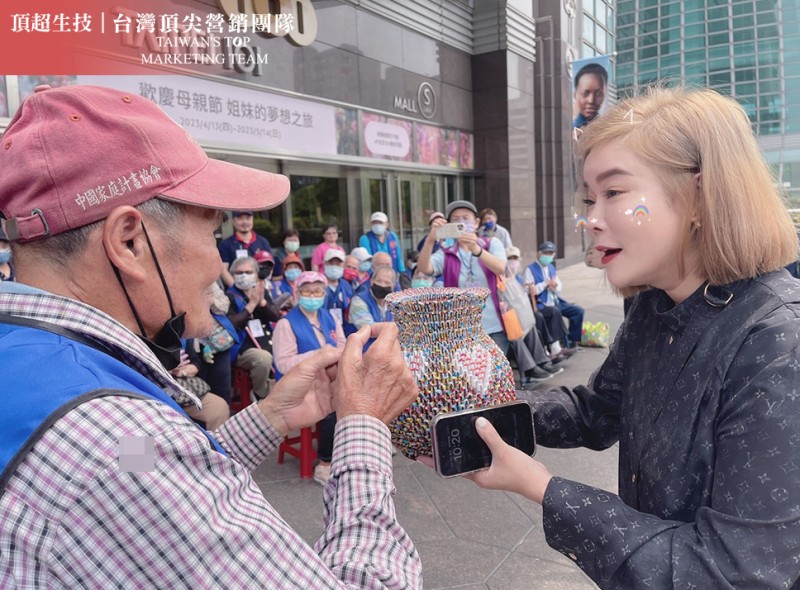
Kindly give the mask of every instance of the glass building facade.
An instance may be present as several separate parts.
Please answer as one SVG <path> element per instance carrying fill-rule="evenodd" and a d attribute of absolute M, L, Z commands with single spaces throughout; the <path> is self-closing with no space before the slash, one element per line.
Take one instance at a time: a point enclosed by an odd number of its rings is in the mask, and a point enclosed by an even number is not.
<path fill-rule="evenodd" d="M 585 0 L 580 3 L 582 10 L 582 44 L 580 57 L 587 58 L 614 53 L 614 33 L 615 17 L 614 0 Z"/>
<path fill-rule="evenodd" d="M 735 98 L 746 110 L 762 148 L 793 208 L 800 208 L 800 0 L 695 0 L 673 1 L 645 0 L 617 0 L 616 78 L 618 95 L 622 97 L 636 94 L 638 89 L 658 81 L 670 81 L 711 88 Z"/>

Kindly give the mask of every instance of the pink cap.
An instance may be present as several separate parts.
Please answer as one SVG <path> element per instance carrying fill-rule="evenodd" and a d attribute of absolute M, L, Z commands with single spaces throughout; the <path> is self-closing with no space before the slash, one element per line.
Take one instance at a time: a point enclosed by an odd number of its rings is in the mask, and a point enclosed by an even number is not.
<path fill-rule="evenodd" d="M 302 285 L 310 283 L 319 282 L 323 284 L 323 285 L 327 285 L 328 283 L 326 276 L 321 273 L 313 271 L 305 271 L 299 275 L 295 282 L 295 288 L 299 289 Z"/>
<path fill-rule="evenodd" d="M 154 103 L 143 97 L 103 87 L 74 85 L 57 88 L 41 85 L 20 107 L 0 140 L 0 210 L 6 218 L 4 226 L 11 239 L 24 242 L 42 239 L 104 219 L 116 207 L 125 205 L 136 206 L 156 196 L 175 202 L 211 209 L 248 211 L 266 209 L 279 205 L 289 194 L 289 182 L 286 177 L 209 158 L 193 138 Z"/>

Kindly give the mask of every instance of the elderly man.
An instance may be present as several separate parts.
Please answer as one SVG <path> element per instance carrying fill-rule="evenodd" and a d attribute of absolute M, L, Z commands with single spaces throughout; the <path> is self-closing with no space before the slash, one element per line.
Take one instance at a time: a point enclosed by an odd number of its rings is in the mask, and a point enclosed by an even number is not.
<path fill-rule="evenodd" d="M 393 324 L 366 329 L 350 337 L 343 351 L 326 346 L 292 369 L 264 401 L 249 406 L 210 434 L 188 419 L 178 403 L 192 397 L 168 373 L 179 362 L 180 338 L 206 335 L 212 326 L 207 293 L 222 269 L 213 234 L 227 208 L 258 210 L 279 205 L 290 190 L 287 178 L 210 159 L 189 135 L 148 99 L 100 87 L 72 86 L 55 89 L 41 87 L 21 105 L 4 134 L 0 154 L 0 210 L 14 250 L 19 283 L 0 284 L 0 354 L 6 366 L 0 424 L 0 579 L 14 587 L 284 588 L 421 588 L 420 561 L 413 545 L 394 517 L 390 435 L 386 424 L 417 396 L 416 384 L 404 364 Z M 330 478 L 324 494 L 325 533 L 312 550 L 270 506 L 249 474 L 289 431 L 315 423 L 334 409 L 338 416 Z M 377 339 L 363 358 L 361 349 L 371 336 Z"/>
<path fill-rule="evenodd" d="M 443 275 L 445 287 L 481 287 L 488 288 L 491 295 L 483 309 L 482 324 L 486 333 L 493 338 L 503 353 L 507 353 L 510 345 L 503 327 L 497 289 L 497 275 L 504 273 L 506 266 L 506 251 L 498 238 L 482 238 L 477 236 L 478 222 L 478 210 L 471 202 L 459 200 L 448 203 L 445 214 L 446 219 L 438 218 L 432 221 L 430 231 L 418 258 L 418 270 L 429 275 Z M 436 230 L 446 223 L 464 223 L 465 232 L 456 239 L 445 239 L 440 250 L 432 254 L 433 245 L 437 241 Z"/>
<path fill-rule="evenodd" d="M 582 307 L 568 302 L 561 298 L 562 283 L 553 264 L 555 258 L 556 246 L 552 241 L 548 240 L 539 245 L 537 259 L 527 267 L 523 274 L 523 283 L 529 290 L 531 297 L 536 303 L 538 311 L 544 316 L 549 326 L 554 323 L 562 323 L 562 317 L 569 319 L 569 330 L 567 338 L 567 344 L 569 348 L 576 348 L 580 342 L 584 311 Z M 557 326 L 551 326 L 551 331 L 554 335 L 558 333 Z"/>
<path fill-rule="evenodd" d="M 364 248 L 374 256 L 381 251 L 389 254 L 392 267 L 396 272 L 401 273 L 405 271 L 405 264 L 402 249 L 398 238 L 394 231 L 389 230 L 388 216 L 382 212 L 375 212 L 371 215 L 370 222 L 370 230 L 360 237 L 358 246 Z M 373 259 L 373 265 L 378 265 Z"/>

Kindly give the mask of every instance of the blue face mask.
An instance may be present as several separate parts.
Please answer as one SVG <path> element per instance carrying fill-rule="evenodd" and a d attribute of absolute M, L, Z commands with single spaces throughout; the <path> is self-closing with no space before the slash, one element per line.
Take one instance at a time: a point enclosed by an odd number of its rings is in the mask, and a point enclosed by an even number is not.
<path fill-rule="evenodd" d="M 10 249 L 8 250 L 1 250 L 0 253 L 0 264 L 4 264 L 8 263 L 11 259 L 12 253 Z"/>
<path fill-rule="evenodd" d="M 299 304 L 302 309 L 309 312 L 314 312 L 318 310 L 323 306 L 324 302 L 324 297 L 311 297 L 299 296 Z"/>
<path fill-rule="evenodd" d="M 386 232 L 386 226 L 381 224 L 376 224 L 371 226 L 371 228 L 374 234 L 378 236 L 384 235 Z"/>
<path fill-rule="evenodd" d="M 364 261 L 359 264 L 359 270 L 362 272 L 369 272 L 372 267 L 372 263 L 369 259 L 368 261 Z"/>
<path fill-rule="evenodd" d="M 488 230 L 492 230 L 495 226 L 495 222 L 490 220 L 485 222 L 484 227 Z"/>
<path fill-rule="evenodd" d="M 539 260 L 543 265 L 548 265 L 553 263 L 554 259 L 554 255 L 546 255 L 542 254 L 544 255 L 540 255 Z"/>
<path fill-rule="evenodd" d="M 426 288 L 432 286 L 432 281 L 427 279 L 412 279 L 412 288 Z"/>
<path fill-rule="evenodd" d="M 333 280 L 337 280 L 343 277 L 344 268 L 339 266 L 327 265 L 324 268 L 324 272 L 327 278 Z"/>
<path fill-rule="evenodd" d="M 285 278 L 290 282 L 292 282 L 296 280 L 302 272 L 300 269 L 293 268 L 285 271 L 284 274 Z"/>
<path fill-rule="evenodd" d="M 456 243 L 454 238 L 447 238 L 443 240 L 442 245 L 445 248 L 451 248 Z"/>

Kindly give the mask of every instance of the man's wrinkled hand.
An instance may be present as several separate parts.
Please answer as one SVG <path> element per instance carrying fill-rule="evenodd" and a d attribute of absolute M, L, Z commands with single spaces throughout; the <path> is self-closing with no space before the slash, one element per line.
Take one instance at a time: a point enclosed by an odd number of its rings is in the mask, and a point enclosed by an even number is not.
<path fill-rule="evenodd" d="M 259 403 L 259 407 L 270 422 L 282 435 L 303 427 L 311 426 L 332 412 L 332 404 L 333 384 L 337 374 L 336 364 L 342 356 L 342 351 L 331 346 L 327 346 L 311 354 L 296 365 L 272 388 L 268 396 Z"/>
<path fill-rule="evenodd" d="M 388 424 L 413 402 L 418 396 L 417 385 L 405 362 L 397 336 L 397 326 L 393 323 L 379 323 L 365 327 L 348 337 L 344 352 L 338 366 L 338 372 L 334 386 L 334 406 L 338 419 L 355 414 L 364 414 L 375 417 Z M 376 339 L 367 353 L 362 356 L 362 349 L 371 337 Z"/>

